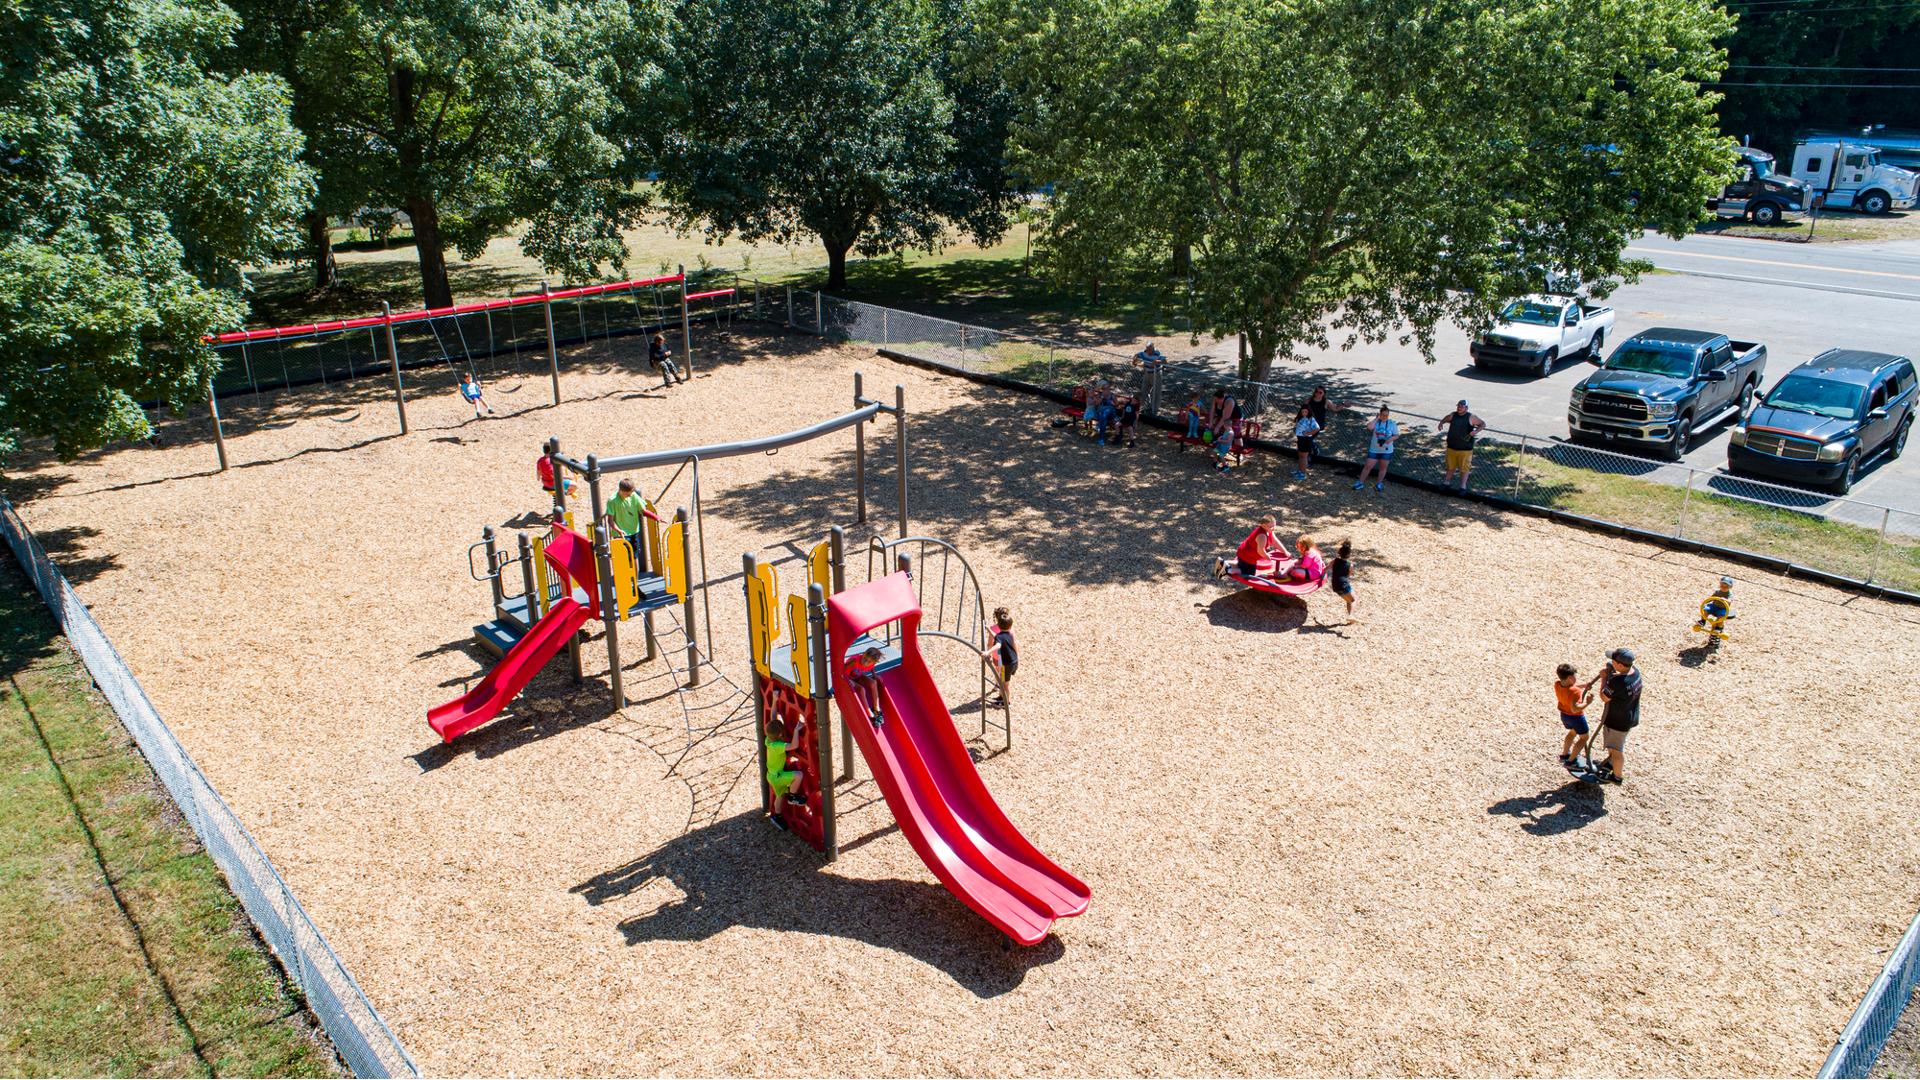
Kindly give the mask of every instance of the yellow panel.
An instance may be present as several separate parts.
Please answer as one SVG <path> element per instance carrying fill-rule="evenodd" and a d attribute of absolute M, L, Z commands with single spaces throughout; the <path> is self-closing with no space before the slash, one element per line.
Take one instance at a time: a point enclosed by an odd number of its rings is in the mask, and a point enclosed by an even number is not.
<path fill-rule="evenodd" d="M 633 559 L 632 543 L 622 537 L 614 537 L 609 539 L 609 555 L 619 620 L 628 619 L 630 610 L 639 602 L 637 582 Z"/>
<path fill-rule="evenodd" d="M 768 662 L 772 635 L 769 627 L 770 597 L 766 590 L 765 582 L 756 574 L 747 579 L 745 585 L 748 612 L 751 661 L 756 671 L 763 676 L 770 674 Z"/>
<path fill-rule="evenodd" d="M 778 640 L 780 633 L 780 615 L 778 606 L 775 601 L 779 593 L 777 568 L 770 564 L 765 564 L 757 567 L 757 575 L 765 592 L 767 607 L 767 635 L 769 647 Z"/>
<path fill-rule="evenodd" d="M 809 673 L 811 661 L 810 632 L 806 600 L 798 596 L 789 596 L 787 600 L 792 641 L 792 655 L 796 689 L 811 696 L 813 692 Z"/>
<path fill-rule="evenodd" d="M 537 595 L 535 599 L 540 617 L 544 616 L 549 609 L 551 584 L 550 569 L 544 554 L 547 540 L 545 534 L 533 537 L 531 551 L 534 564 Z"/>
<path fill-rule="evenodd" d="M 657 517 L 647 515 L 644 519 L 648 537 L 648 548 L 652 573 L 656 576 L 664 576 L 663 551 L 660 522 Z"/>
<path fill-rule="evenodd" d="M 687 600 L 689 583 L 684 569 L 685 557 L 686 523 L 676 522 L 667 528 L 664 557 L 665 567 L 664 574 L 667 590 L 683 602 Z"/>
<path fill-rule="evenodd" d="M 832 591 L 831 578 L 831 541 L 822 541 L 810 551 L 808 559 L 809 576 L 812 583 L 820 585 L 824 594 L 831 595 Z"/>

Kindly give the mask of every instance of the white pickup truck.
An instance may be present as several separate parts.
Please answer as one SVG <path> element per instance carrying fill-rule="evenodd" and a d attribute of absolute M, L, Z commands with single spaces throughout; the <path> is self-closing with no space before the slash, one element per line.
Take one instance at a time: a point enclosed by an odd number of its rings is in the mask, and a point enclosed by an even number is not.
<path fill-rule="evenodd" d="M 1534 372 L 1544 377 L 1552 373 L 1557 362 L 1567 358 L 1596 359 L 1601 355 L 1607 332 L 1614 326 L 1615 316 L 1610 307 L 1584 304 L 1572 297 L 1535 295 L 1513 301 L 1502 312 L 1494 326 L 1476 337 L 1469 345 L 1475 367 L 1514 367 Z"/>

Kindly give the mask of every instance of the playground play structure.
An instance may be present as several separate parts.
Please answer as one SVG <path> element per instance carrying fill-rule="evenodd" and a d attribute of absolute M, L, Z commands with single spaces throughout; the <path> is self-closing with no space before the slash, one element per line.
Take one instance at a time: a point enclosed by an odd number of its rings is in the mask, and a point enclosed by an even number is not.
<path fill-rule="evenodd" d="M 607 458 L 570 459 L 551 438 L 543 449 L 557 479 L 571 473 L 585 479 L 591 513 L 602 506 L 601 479 L 612 473 L 676 466 L 654 506 L 688 475 L 694 512 L 679 507 L 666 527 L 649 514 L 638 549 L 598 521 L 582 531 L 567 507 L 567 483 L 555 483 L 551 527 L 541 536 L 520 535 L 518 556 L 504 556 L 492 527 L 468 550 L 470 573 L 491 583 L 494 618 L 475 627 L 476 641 L 502 658 L 466 695 L 428 711 L 429 726 L 447 743 L 492 720 L 564 647 L 579 679 L 583 631 L 592 619 L 602 620 L 615 708 L 626 706 L 619 628 L 637 618 L 644 630 L 648 659 L 664 658 L 681 693 L 700 685 L 703 667 L 727 678 L 711 661 L 712 632 L 699 481 L 701 461 L 775 451 L 854 427 L 856 521 L 866 520 L 864 425 L 886 412 L 896 419 L 898 539 L 869 541 L 867 584 L 846 588 L 846 535 L 838 525 L 806 554 L 806 594 L 780 597 L 776 564 L 743 555 L 755 729 L 763 810 L 774 812 L 767 756 L 772 721 L 784 727 L 787 769 L 799 774 L 780 813 L 786 828 L 832 860 L 838 855 L 831 700 L 841 713 L 842 782 L 854 778 L 853 746 L 858 745 L 904 835 L 946 888 L 997 928 L 1024 945 L 1043 941 L 1055 920 L 1084 912 L 1091 891 L 1028 842 L 988 793 L 920 650 L 921 637 L 950 639 L 965 646 L 981 669 L 981 736 L 989 731 L 985 604 L 971 567 L 953 546 L 931 537 L 909 537 L 905 388 L 896 386 L 893 406 L 867 398 L 856 373 L 853 411 L 796 431 L 758 439 Z M 883 651 L 878 676 L 885 726 L 874 727 L 844 671 L 846 659 L 873 646 Z M 933 574 L 916 583 L 910 550 L 941 569 L 930 601 Z M 685 667 L 676 667 L 661 635 L 684 635 Z M 523 590 L 508 597 L 503 577 L 517 562 Z M 654 616 L 677 604 L 680 610 L 672 628 L 656 627 Z M 486 572 L 472 567 L 473 554 L 485 551 Z M 1011 748 L 1011 717 L 997 725 Z M 874 577 L 891 560 L 898 570 Z M 689 712 L 688 738 L 698 737 Z"/>

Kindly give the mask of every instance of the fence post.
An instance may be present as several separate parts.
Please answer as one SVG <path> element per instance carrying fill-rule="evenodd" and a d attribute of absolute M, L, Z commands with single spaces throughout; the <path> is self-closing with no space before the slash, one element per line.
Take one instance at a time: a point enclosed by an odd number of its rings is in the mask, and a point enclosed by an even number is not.
<path fill-rule="evenodd" d="M 815 333 L 824 336 L 823 299 L 823 293 L 815 291 Z"/>
<path fill-rule="evenodd" d="M 213 379 L 209 377 L 208 386 L 208 397 L 213 426 L 220 471 L 226 471 L 229 466 L 223 431 L 222 421 L 219 412 Z"/>
<path fill-rule="evenodd" d="M 689 302 L 688 297 L 688 284 L 684 264 L 678 266 L 680 279 L 681 307 L 681 324 L 686 377 L 690 377 L 693 372 L 693 351 L 691 347 Z"/>
<path fill-rule="evenodd" d="M 1683 493 L 1683 500 L 1679 516 L 1678 528 L 1675 534 L 1676 538 L 1684 538 L 1687 517 L 1694 480 L 1697 475 L 1697 470 L 1689 468 L 1686 484 Z"/>
<path fill-rule="evenodd" d="M 557 349 L 549 284 L 544 279 L 541 283 L 542 302 L 551 378 L 553 403 L 557 407 L 561 402 L 561 394 L 557 358 Z"/>
<path fill-rule="evenodd" d="M 1891 507 L 1883 507 L 1883 521 L 1878 533 L 1878 537 L 1866 581 L 1870 583 L 1874 582 L 1877 576 L 1878 567 L 1885 545 L 1890 521 Z"/>
<path fill-rule="evenodd" d="M 752 310 L 754 319 L 758 319 L 762 317 L 761 294 L 761 283 L 756 279 L 753 286 L 753 305 Z"/>
<path fill-rule="evenodd" d="M 890 308 L 880 307 L 881 319 L 881 331 L 882 345 L 890 345 L 889 328 L 889 322 L 888 317 Z"/>
<path fill-rule="evenodd" d="M 1161 391 L 1161 378 L 1166 364 L 1162 362 L 1152 366 L 1147 374 L 1148 383 L 1147 392 L 1147 416 L 1157 418 L 1159 414 Z"/>
<path fill-rule="evenodd" d="M 795 327 L 794 317 L 793 290 L 790 284 L 785 286 L 786 325 L 790 330 Z"/>
<path fill-rule="evenodd" d="M 1510 496 L 1513 501 L 1519 502 L 1518 494 L 1527 444 L 1527 436 L 1523 433 L 1518 447 Z"/>
<path fill-rule="evenodd" d="M 405 435 L 408 431 L 408 425 L 405 409 L 403 382 L 392 313 L 389 302 L 382 302 L 382 308 L 385 332 L 390 360 L 401 434 Z"/>
<path fill-rule="evenodd" d="M 959 362 L 962 372 L 969 370 L 967 355 L 967 333 L 968 327 L 964 324 L 959 324 L 959 331 L 960 342 L 959 349 Z"/>
<path fill-rule="evenodd" d="M 1051 389 L 1054 385 L 1054 369 L 1056 352 L 1054 344 L 1048 343 L 1047 348 L 1048 358 L 1044 385 Z"/>

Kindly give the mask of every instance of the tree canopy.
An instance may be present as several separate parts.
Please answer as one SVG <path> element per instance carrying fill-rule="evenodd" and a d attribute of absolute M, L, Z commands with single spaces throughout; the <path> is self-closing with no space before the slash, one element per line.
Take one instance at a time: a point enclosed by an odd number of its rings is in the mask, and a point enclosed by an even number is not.
<path fill-rule="evenodd" d="M 1920 0 L 1878 0 L 1870 4 L 1851 2 L 1737 6 L 1738 30 L 1728 37 L 1729 69 L 1721 89 L 1727 98 L 1720 110 L 1723 130 L 1787 157 L 1798 135 L 1806 128 L 1855 129 L 1878 124 L 1897 129 L 1920 129 L 1920 94 L 1907 87 L 1919 81 L 1912 70 L 1920 57 Z"/>
<path fill-rule="evenodd" d="M 49 437 L 62 457 L 149 431 L 140 400 L 184 402 L 203 396 L 218 362 L 202 338 L 240 320 L 241 267 L 266 258 L 287 240 L 286 227 L 311 196 L 310 173 L 298 162 L 302 141 L 289 120 L 286 86 L 271 75 L 218 75 L 209 68 L 236 28 L 235 14 L 210 0 L 111 0 L 78 6 L 56 0 L 19 0 L 0 9 L 0 37 L 9 43 L 9 61 L 0 67 L 0 457 L 14 450 L 22 438 Z"/>
<path fill-rule="evenodd" d="M 1681 235 L 1700 218 L 1704 199 L 1730 171 L 1730 143 L 1715 130 L 1714 96 L 1698 86 L 1720 72 L 1726 17 L 1705 0 L 1522 2 L 1463 0 L 989 0 L 1003 30 L 1009 81 L 1023 93 L 1024 109 L 1013 130 L 1014 160 L 1028 175 L 1057 184 L 1043 252 L 1057 272 L 1091 280 L 1119 265 L 1163 267 L 1167 252 L 1190 242 L 1196 331 L 1248 336 L 1247 375 L 1264 378 L 1276 357 L 1398 334 L 1432 356 L 1433 330 L 1440 321 L 1484 322 L 1506 298 L 1542 287 L 1546 268 L 1576 271 L 1591 280 L 1633 272 L 1624 242 L 1644 226 Z"/>
<path fill-rule="evenodd" d="M 480 4 L 459 0 L 340 0 L 300 39 L 298 83 L 308 95 L 300 115 L 329 188 L 403 210 L 412 222 L 427 305 L 452 303 L 445 253 L 449 245 L 470 260 L 516 223 L 525 222 L 520 247 L 549 269 L 575 279 L 590 276 L 603 264 L 622 266 L 627 253 L 619 231 L 635 221 L 645 199 L 635 188 L 639 166 L 620 138 L 621 125 L 644 96 L 663 19 L 656 6 L 624 0 L 572 0 L 564 4 L 511 0 Z"/>
<path fill-rule="evenodd" d="M 988 83 L 994 71 L 972 65 L 963 51 L 975 40 L 960 4 L 938 7 L 926 0 L 687 0 L 680 8 L 666 65 L 663 99 L 651 142 L 667 202 L 681 225 L 701 225 L 713 236 L 789 243 L 808 234 L 818 237 L 829 257 L 829 287 L 843 287 L 849 250 L 870 255 L 937 243 L 949 222 L 987 243 L 1003 235 L 1014 200 L 1002 168 L 1005 122 L 1012 109 L 1004 87 Z"/>

